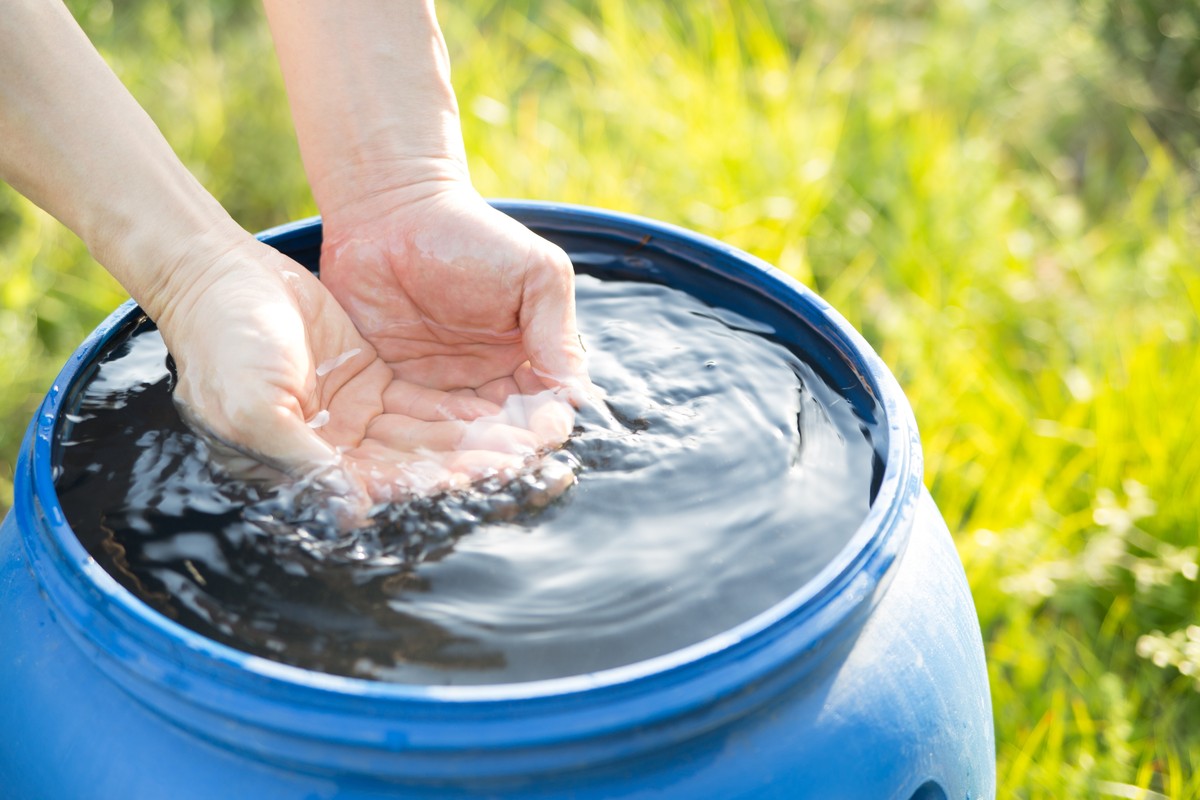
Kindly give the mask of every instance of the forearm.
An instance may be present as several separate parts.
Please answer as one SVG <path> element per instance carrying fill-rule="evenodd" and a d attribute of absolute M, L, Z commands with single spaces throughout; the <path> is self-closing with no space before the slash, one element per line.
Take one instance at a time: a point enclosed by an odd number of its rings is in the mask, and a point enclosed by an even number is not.
<path fill-rule="evenodd" d="M 450 82 L 449 60 L 431 0 L 357 0 L 351 4 L 335 0 L 263 0 L 285 80 L 305 167 L 319 208 L 327 215 L 365 198 L 403 186 L 468 180 L 457 106 Z"/>
<path fill-rule="evenodd" d="M 8 0 L 0 17 L 0 177 L 70 227 L 155 320 L 167 313 L 170 299 L 185 293 L 195 277 L 181 266 L 196 251 L 217 251 L 244 234 L 178 160 L 154 124 L 103 61 L 64 6 L 57 0 Z"/>

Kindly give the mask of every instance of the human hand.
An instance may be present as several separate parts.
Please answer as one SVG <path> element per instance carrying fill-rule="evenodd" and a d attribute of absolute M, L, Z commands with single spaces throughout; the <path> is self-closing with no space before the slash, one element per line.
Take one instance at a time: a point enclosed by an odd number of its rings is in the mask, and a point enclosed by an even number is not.
<path fill-rule="evenodd" d="M 456 398 L 485 400 L 505 408 L 498 421 L 509 426 L 494 432 L 490 444 L 507 450 L 517 443 L 503 440 L 524 427 L 534 438 L 523 442 L 542 448 L 561 444 L 572 431 L 574 414 L 570 401 L 580 402 L 591 390 L 574 316 L 573 273 L 568 257 L 557 247 L 490 206 L 465 182 L 443 181 L 400 188 L 390 193 L 376 193 L 326 213 L 320 278 L 402 385 L 449 393 Z"/>
<path fill-rule="evenodd" d="M 156 320 L 177 366 L 175 397 L 189 420 L 226 444 L 295 474 L 320 471 L 321 477 L 365 504 L 460 485 L 488 473 L 518 470 L 535 445 L 530 434 L 495 421 L 502 409 L 487 399 L 411 384 L 397 377 L 318 280 L 294 261 L 248 237 L 213 258 L 186 265 L 193 277 L 163 307 Z M 479 428 L 467 447 L 461 446 L 473 427 Z"/>
<path fill-rule="evenodd" d="M 325 227 L 320 277 L 399 381 L 504 405 L 499 441 L 516 426 L 530 431 L 539 447 L 560 444 L 572 431 L 573 411 L 567 397 L 580 402 L 590 389 L 574 319 L 573 272 L 565 253 L 487 205 L 470 185 L 448 53 L 431 0 L 398 3 L 378 0 L 348 4 L 325 0 L 302 3 L 266 0 L 265 7 L 285 80 L 305 168 Z"/>

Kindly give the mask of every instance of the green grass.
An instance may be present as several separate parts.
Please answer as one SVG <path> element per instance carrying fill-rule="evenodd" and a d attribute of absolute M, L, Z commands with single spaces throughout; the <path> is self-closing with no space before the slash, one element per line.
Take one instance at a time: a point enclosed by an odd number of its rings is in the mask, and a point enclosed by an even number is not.
<path fill-rule="evenodd" d="M 830 0 L 640 4 L 610 0 L 571 3 L 443 3 L 474 181 L 484 194 L 586 203 L 657 217 L 717 236 L 777 264 L 821 292 L 864 332 L 906 388 L 923 433 L 927 482 L 957 539 L 979 612 L 991 671 L 1001 798 L 1200 798 L 1200 586 L 1197 581 L 1200 479 L 1200 314 L 1200 198 L 1192 166 L 1200 103 L 1171 89 L 1198 53 L 1184 14 L 1158 26 L 1148 47 L 1132 22 L 1157 0 L 841 3 Z M 109 3 L 74 1 L 73 10 L 202 181 L 252 230 L 312 212 L 273 59 L 258 10 L 239 3 Z M 0 195 L 0 452 L 0 481 L 7 481 L 20 432 L 66 354 L 121 296 L 71 237 L 5 189 Z"/>

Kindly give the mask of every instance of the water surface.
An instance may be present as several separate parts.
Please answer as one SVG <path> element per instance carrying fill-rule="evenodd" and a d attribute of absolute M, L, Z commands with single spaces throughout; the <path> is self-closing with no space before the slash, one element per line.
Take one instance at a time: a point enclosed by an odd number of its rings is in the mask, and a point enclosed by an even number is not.
<path fill-rule="evenodd" d="M 151 606 L 193 630 L 247 652 L 330 673 L 409 683 L 445 684 L 514 682 L 578 674 L 645 660 L 703 640 L 754 617 L 798 589 L 840 550 L 868 512 L 875 458 L 868 429 L 849 404 L 763 326 L 661 285 L 578 276 L 578 315 L 594 382 L 606 391 L 609 413 L 582 412 L 569 444 L 547 457 L 577 473 L 577 483 L 549 506 L 536 463 L 523 478 L 379 509 L 371 525 L 348 533 L 337 531 L 326 501 L 310 491 L 229 478 L 208 457 L 206 445 L 181 422 L 170 397 L 171 373 L 162 339 L 148 323 L 112 349 L 82 393 L 61 439 L 60 501 L 86 548 L 110 574 Z"/>

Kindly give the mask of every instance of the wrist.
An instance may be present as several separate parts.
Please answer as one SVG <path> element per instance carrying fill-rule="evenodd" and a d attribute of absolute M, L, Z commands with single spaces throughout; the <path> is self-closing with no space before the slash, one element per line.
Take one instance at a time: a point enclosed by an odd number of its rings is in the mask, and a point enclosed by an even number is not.
<path fill-rule="evenodd" d="M 73 226 L 95 258 L 107 269 L 154 320 L 168 313 L 175 301 L 225 253 L 252 238 L 166 149 L 134 167 L 128 178 L 131 189 L 112 193 L 105 203 L 94 197 L 72 220 Z"/>
<path fill-rule="evenodd" d="M 386 222 L 392 226 L 444 204 L 467 200 L 479 202 L 480 198 L 470 182 L 465 167 L 453 159 L 424 158 L 416 160 L 402 159 L 377 162 L 356 178 L 348 177 L 339 183 L 339 191 L 325 195 L 325 202 L 318 201 L 327 241 L 346 235 L 354 235 L 365 228 L 377 231 Z"/>
<path fill-rule="evenodd" d="M 115 274 L 124 273 L 122 281 L 133 298 L 159 327 L 169 343 L 179 323 L 199 304 L 200 297 L 233 271 L 235 264 L 249 261 L 255 247 L 263 246 L 230 218 L 226 218 L 181 234 L 176 233 L 157 242 L 143 242 L 142 246 L 128 250 L 121 258 L 128 259 L 134 252 L 138 261 L 122 268 L 109 267 Z"/>
<path fill-rule="evenodd" d="M 359 199 L 379 195 L 406 194 L 421 195 L 443 187 L 470 183 L 457 103 L 449 83 L 429 76 L 424 90 L 412 87 L 400 97 L 376 98 L 366 103 L 359 103 L 341 117 L 336 130 L 298 123 L 297 130 L 306 170 L 317 206 L 323 215 L 334 214 Z"/>
<path fill-rule="evenodd" d="M 285 0 L 266 0 L 265 6 L 286 85 L 303 161 L 318 206 L 324 216 L 334 215 L 355 196 L 392 193 L 398 187 L 419 186 L 444 180 L 467 181 L 467 170 L 458 107 L 450 77 L 450 60 L 431 0 L 365 0 L 349 4 L 326 0 L 296 3 Z"/>

